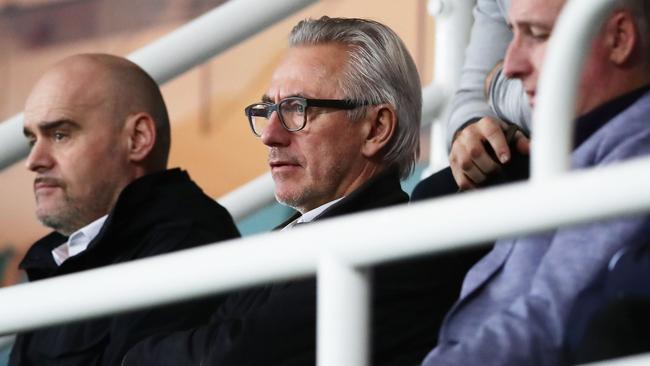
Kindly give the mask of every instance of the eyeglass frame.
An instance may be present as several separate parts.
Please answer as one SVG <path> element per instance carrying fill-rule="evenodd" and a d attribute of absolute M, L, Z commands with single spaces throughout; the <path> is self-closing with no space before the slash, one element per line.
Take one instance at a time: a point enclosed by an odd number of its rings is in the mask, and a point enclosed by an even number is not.
<path fill-rule="evenodd" d="M 282 126 L 286 130 L 290 132 L 296 132 L 304 129 L 307 124 L 307 108 L 312 107 L 331 108 L 343 110 L 351 110 L 372 104 L 366 101 L 356 101 L 348 99 L 319 99 L 307 98 L 296 96 L 292 96 L 283 99 L 276 103 L 266 102 L 264 101 L 251 104 L 244 109 L 245 115 L 247 116 L 251 130 L 258 137 L 262 136 L 255 131 L 252 112 L 254 106 L 264 105 L 268 107 L 267 117 L 259 116 L 265 118 L 270 119 L 273 112 L 277 113 Z M 303 122 L 301 126 L 297 128 L 292 128 L 288 127 L 281 112 L 279 107 L 281 104 L 292 100 L 301 102 L 305 108 Z"/>

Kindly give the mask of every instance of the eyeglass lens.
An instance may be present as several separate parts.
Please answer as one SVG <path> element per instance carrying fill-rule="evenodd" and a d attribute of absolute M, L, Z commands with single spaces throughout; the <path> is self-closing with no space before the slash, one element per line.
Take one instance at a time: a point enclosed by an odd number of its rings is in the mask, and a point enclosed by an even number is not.
<path fill-rule="evenodd" d="M 290 131 L 296 131 L 302 129 L 306 121 L 305 118 L 305 113 L 306 107 L 304 102 L 298 99 L 284 99 L 276 106 L 281 116 L 280 117 L 286 129 Z M 276 109 L 274 104 L 259 104 L 251 107 L 250 114 L 255 132 L 259 135 L 262 134 L 269 124 L 272 113 Z"/>

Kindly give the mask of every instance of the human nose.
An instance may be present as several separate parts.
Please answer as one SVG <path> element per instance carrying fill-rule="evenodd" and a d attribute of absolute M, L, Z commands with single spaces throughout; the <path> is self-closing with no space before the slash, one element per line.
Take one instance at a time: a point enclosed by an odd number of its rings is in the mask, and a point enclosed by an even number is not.
<path fill-rule="evenodd" d="M 521 79 L 530 74 L 531 66 L 529 61 L 530 53 L 526 48 L 518 35 L 515 35 L 508 47 L 504 60 L 503 71 L 508 78 L 514 78 Z"/>
<path fill-rule="evenodd" d="M 35 172 L 40 172 L 45 171 L 51 168 L 54 164 L 54 160 L 47 144 L 41 141 L 35 141 L 32 146 L 29 154 L 26 161 L 26 166 L 28 170 Z"/>
<path fill-rule="evenodd" d="M 289 144 L 290 136 L 291 132 L 288 131 L 283 127 L 279 117 L 278 111 L 273 111 L 269 117 L 268 123 L 262 132 L 261 137 L 262 142 L 266 145 L 270 147 L 277 146 L 285 146 Z"/>

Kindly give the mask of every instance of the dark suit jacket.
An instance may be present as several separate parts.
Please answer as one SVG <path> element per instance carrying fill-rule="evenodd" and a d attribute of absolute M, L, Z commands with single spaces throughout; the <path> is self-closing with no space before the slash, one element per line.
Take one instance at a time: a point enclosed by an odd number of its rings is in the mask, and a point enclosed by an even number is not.
<path fill-rule="evenodd" d="M 125 366 L 206 365 L 315 365 L 316 310 L 316 282 L 311 278 L 261 287 L 230 297 L 215 315 L 211 323 L 202 327 L 164 337 L 153 337 L 139 344 L 130 351 L 125 360 Z M 373 268 L 372 305 L 372 365 L 414 365 L 420 362 L 428 350 L 435 346 L 435 336 L 444 315 L 458 295 L 462 279 L 466 271 L 480 256 L 455 255 L 427 257 L 381 265 Z M 405 203 L 409 198 L 401 189 L 398 175 L 393 171 L 376 178 L 329 208 L 318 217 L 318 221 L 350 213 Z"/>
<path fill-rule="evenodd" d="M 27 253 L 21 264 L 31 281 L 44 279 L 196 246 L 239 236 L 232 219 L 226 210 L 212 199 L 204 194 L 185 172 L 175 169 L 146 176 L 133 182 L 123 190 L 115 206 L 97 236 L 89 245 L 88 250 L 68 259 L 59 266 L 54 262 L 51 251 L 66 241 L 66 237 L 53 233 L 35 243 Z M 12 351 L 10 365 L 67 366 L 118 365 L 128 349 L 143 338 L 161 332 L 184 329 L 197 325 L 207 320 L 216 306 L 222 302 L 222 297 L 218 297 L 139 311 L 91 320 L 51 327 L 19 335 Z M 42 304 L 44 312 L 48 311 L 47 304 Z M 120 289 L 106 289 L 117 293 Z"/>
<path fill-rule="evenodd" d="M 585 363 L 640 353 L 650 352 L 650 271 L 650 242 L 641 246 L 620 252 L 621 256 L 615 260 L 615 266 L 611 269 L 605 269 L 591 285 L 577 299 L 568 321 L 565 348 L 569 363 Z"/>

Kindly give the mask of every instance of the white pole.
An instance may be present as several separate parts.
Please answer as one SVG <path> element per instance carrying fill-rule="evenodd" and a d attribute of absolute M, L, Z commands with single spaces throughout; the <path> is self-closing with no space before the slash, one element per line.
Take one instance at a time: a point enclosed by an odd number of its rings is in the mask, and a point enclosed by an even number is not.
<path fill-rule="evenodd" d="M 644 353 L 644 354 L 615 359 L 608 360 L 595 363 L 591 363 L 587 365 L 594 366 L 645 366 L 650 365 L 650 353 Z"/>
<path fill-rule="evenodd" d="M 315 0 L 274 0 L 271 5 L 267 0 L 235 0 L 226 2 L 192 21 L 175 31 L 131 54 L 129 58 L 149 72 L 156 81 L 161 84 L 200 64 L 240 42 L 317 1 Z"/>
<path fill-rule="evenodd" d="M 321 255 L 318 267 L 317 322 L 317 366 L 369 366 L 370 288 L 371 280 L 367 270 L 361 269 L 356 269 L 330 253 Z"/>
<path fill-rule="evenodd" d="M 428 175 L 448 165 L 448 160 L 446 146 L 446 124 L 444 120 L 447 114 L 448 101 L 458 86 L 465 57 L 465 49 L 469 41 L 473 21 L 472 12 L 475 0 L 429 0 L 428 11 L 436 19 L 435 30 L 434 65 L 434 75 L 433 82 L 440 90 L 436 94 L 443 106 L 438 114 L 434 118 L 430 134 L 430 149 L 429 166 L 423 174 Z M 423 94 L 424 104 L 428 102 L 425 95 Z"/>
<path fill-rule="evenodd" d="M 27 142 L 22 133 L 23 127 L 23 116 L 21 112 L 0 124 L 0 170 L 13 164 L 27 156 L 29 149 Z"/>
<path fill-rule="evenodd" d="M 207 60 L 223 51 L 313 3 L 318 0 L 274 0 L 271 7 L 266 0 L 231 0 L 219 6 L 154 42 L 127 56 L 145 70 L 160 84 L 164 83 Z M 20 113 L 0 124 L 0 171 L 28 155 L 28 149 L 22 134 L 23 115 Z"/>
<path fill-rule="evenodd" d="M 266 173 L 221 197 L 216 200 L 229 211 L 235 221 L 239 221 L 263 208 L 276 202 L 274 198 L 274 183 L 270 173 Z"/>
<path fill-rule="evenodd" d="M 426 254 L 467 247 L 475 243 L 624 215 L 634 215 L 650 210 L 650 195 L 646 194 L 650 181 L 650 174 L 638 174 L 650 171 L 650 157 L 591 170 L 575 172 L 550 179 L 541 184 L 526 182 L 417 203 L 330 219 L 294 230 L 258 235 L 155 257 L 11 287 L 0 290 L 0 334 L 4 334 L 147 307 L 274 281 L 315 274 L 320 253 L 328 252 L 350 266 L 360 267 Z M 494 207 L 500 207 L 500 220 L 494 220 Z M 536 207 L 525 215 L 521 215 L 521 207 Z M 431 219 L 444 216 L 444 223 Z M 620 181 L 626 182 L 626 189 L 620 189 Z"/>
<path fill-rule="evenodd" d="M 567 2 L 559 17 L 548 46 L 543 70 L 538 86 L 537 103 L 533 112 L 533 128 L 534 134 L 531 144 L 531 179 L 541 180 L 566 172 L 570 167 L 570 161 L 578 87 L 583 64 L 593 38 L 598 32 L 604 18 L 611 10 L 617 0 L 572 0 Z"/>

